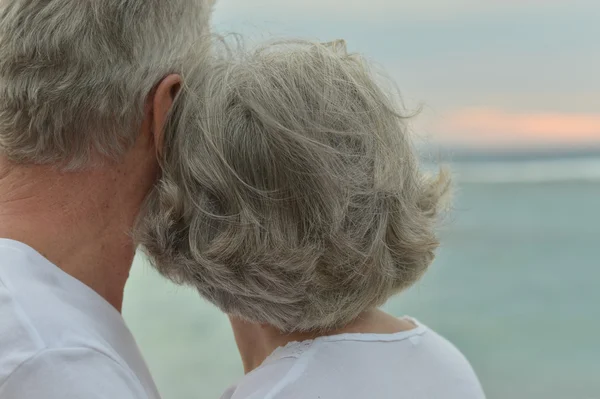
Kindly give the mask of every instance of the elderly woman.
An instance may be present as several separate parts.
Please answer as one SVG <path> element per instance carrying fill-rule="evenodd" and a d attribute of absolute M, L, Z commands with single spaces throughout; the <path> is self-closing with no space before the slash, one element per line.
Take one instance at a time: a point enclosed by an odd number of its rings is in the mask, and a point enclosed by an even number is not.
<path fill-rule="evenodd" d="M 216 55 L 188 73 L 165 129 L 161 182 L 147 203 L 147 211 L 139 226 L 138 236 L 157 269 L 172 280 L 190 285 L 229 316 L 247 374 L 224 398 L 423 399 L 479 399 L 485 397 L 472 367 L 454 346 L 418 321 L 407 317 L 399 319 L 378 310 L 390 297 L 417 282 L 433 261 L 438 242 L 435 231 L 439 207 L 450 186 L 447 175 L 427 176 L 420 171 L 403 116 L 393 96 L 378 85 L 363 58 L 347 53 L 343 42 L 324 44 L 289 42 L 265 46 L 255 51 Z"/>

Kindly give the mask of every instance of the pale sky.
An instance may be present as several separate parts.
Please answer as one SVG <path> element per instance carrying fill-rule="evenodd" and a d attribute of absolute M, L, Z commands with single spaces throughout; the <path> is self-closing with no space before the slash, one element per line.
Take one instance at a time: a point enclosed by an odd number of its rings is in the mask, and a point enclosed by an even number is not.
<path fill-rule="evenodd" d="M 429 140 L 480 146 L 551 145 L 600 143 L 600 0 L 289 0 L 217 0 L 214 22 L 217 31 L 241 33 L 253 40 L 288 37 L 300 37 L 328 41 L 341 38 L 346 40 L 351 50 L 361 52 L 380 65 L 395 79 L 407 104 L 422 104 L 425 110 L 415 125 L 416 132 Z"/>

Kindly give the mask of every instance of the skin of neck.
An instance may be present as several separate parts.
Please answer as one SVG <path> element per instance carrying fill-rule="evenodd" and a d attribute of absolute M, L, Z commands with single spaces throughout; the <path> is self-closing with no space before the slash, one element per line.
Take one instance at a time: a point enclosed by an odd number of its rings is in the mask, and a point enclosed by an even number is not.
<path fill-rule="evenodd" d="M 0 236 L 22 242 L 32 247 L 64 271 L 90 287 L 117 309 L 121 309 L 124 289 L 135 252 L 134 244 L 130 234 L 142 201 L 153 184 L 152 173 L 147 173 L 142 166 L 153 169 L 147 161 L 131 169 L 129 159 L 121 164 L 110 164 L 94 170 L 78 172 L 61 172 L 50 166 L 27 166 L 15 165 L 3 159 L 0 164 Z"/>
<path fill-rule="evenodd" d="M 131 233 L 143 202 L 158 178 L 160 171 L 157 155 L 159 151 L 156 143 L 161 143 L 164 124 L 181 82 L 178 75 L 170 75 L 160 82 L 147 101 L 145 116 L 140 133 L 133 147 L 118 161 L 103 160 L 90 167 L 75 171 L 65 171 L 55 165 L 16 164 L 0 154 L 0 237 L 16 240 L 25 243 L 39 252 L 51 262 L 95 291 L 116 309 L 121 312 L 125 286 L 135 253 L 135 245 Z"/>
<path fill-rule="evenodd" d="M 241 356 L 244 369 L 246 374 L 258 368 L 273 351 L 292 342 L 299 342 L 315 339 L 319 337 L 351 333 L 392 334 L 411 330 L 417 327 L 409 320 L 396 318 L 378 309 L 374 309 L 365 312 L 354 321 L 343 328 L 320 332 L 299 332 L 285 333 L 270 325 L 248 322 L 234 316 L 229 316 L 237 346 Z"/>

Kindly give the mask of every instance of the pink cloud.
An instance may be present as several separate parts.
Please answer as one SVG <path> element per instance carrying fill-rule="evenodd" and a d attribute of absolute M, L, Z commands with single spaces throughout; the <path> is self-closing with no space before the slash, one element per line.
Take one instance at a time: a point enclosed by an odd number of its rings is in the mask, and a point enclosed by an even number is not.
<path fill-rule="evenodd" d="M 514 113 L 492 108 L 469 108 L 448 113 L 435 125 L 434 130 L 438 139 L 445 142 L 459 142 L 469 144 L 517 144 L 521 143 L 534 144 L 571 144 L 600 142 L 600 114 L 554 113 Z"/>

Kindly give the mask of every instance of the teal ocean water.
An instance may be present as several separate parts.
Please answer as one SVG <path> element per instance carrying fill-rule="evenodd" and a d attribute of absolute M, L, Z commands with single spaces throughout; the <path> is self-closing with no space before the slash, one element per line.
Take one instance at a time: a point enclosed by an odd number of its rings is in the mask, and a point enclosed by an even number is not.
<path fill-rule="evenodd" d="M 455 165 L 458 181 L 458 189 L 453 213 L 442 224 L 443 247 L 429 273 L 414 288 L 390 301 L 386 309 L 395 315 L 409 314 L 446 336 L 467 355 L 480 377 L 489 399 L 600 399 L 600 158 L 591 156 L 565 159 L 524 159 L 466 160 Z M 226 317 L 191 291 L 161 280 L 140 255 L 136 260 L 126 293 L 124 315 L 137 339 L 165 399 L 217 399 L 223 390 L 242 376 L 242 369 Z M 398 398 L 402 398 L 402 389 L 398 386 Z"/>

